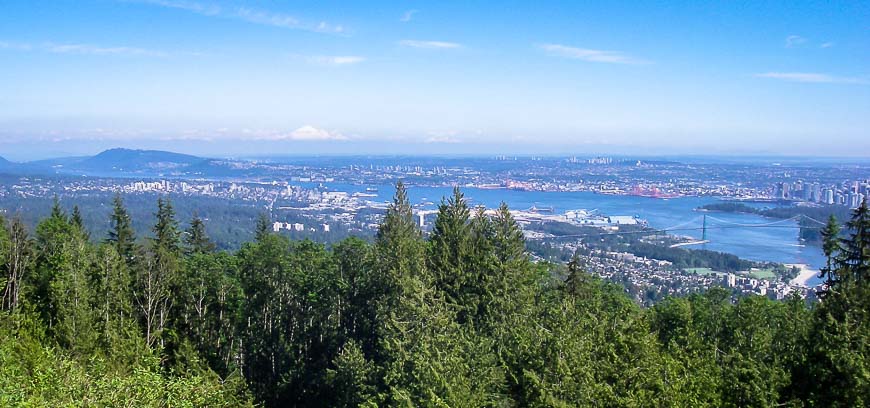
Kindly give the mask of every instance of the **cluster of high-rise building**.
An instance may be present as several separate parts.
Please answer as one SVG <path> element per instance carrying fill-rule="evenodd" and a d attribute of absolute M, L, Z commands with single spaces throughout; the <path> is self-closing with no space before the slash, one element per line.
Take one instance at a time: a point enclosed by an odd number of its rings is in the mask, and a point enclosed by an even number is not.
<path fill-rule="evenodd" d="M 613 163 L 613 159 L 610 157 L 597 157 L 593 158 L 590 158 L 586 160 L 587 164 L 608 165 Z"/>
<path fill-rule="evenodd" d="M 151 182 L 141 181 L 134 182 L 129 185 L 127 189 L 130 191 L 140 192 L 153 191 L 170 191 L 172 185 L 166 180 L 160 180 Z"/>
<path fill-rule="evenodd" d="M 305 225 L 301 223 L 290 223 L 274 222 L 272 226 L 273 232 L 279 232 L 283 229 L 284 230 L 291 231 L 302 232 L 306 231 Z M 330 225 L 325 223 L 320 225 L 323 232 L 330 232 Z M 316 230 L 313 228 L 309 228 L 309 231 L 313 232 Z"/>
<path fill-rule="evenodd" d="M 776 185 L 775 194 L 775 198 L 779 199 L 812 202 L 831 205 L 843 205 L 852 208 L 857 208 L 865 197 L 870 197 L 870 179 L 861 181 L 856 180 L 844 183 L 840 185 L 823 185 L 817 182 L 805 182 L 801 181 L 791 182 L 781 182 Z"/>
<path fill-rule="evenodd" d="M 166 193 L 174 192 L 177 193 L 195 193 L 210 194 L 215 192 L 216 184 L 211 182 L 202 182 L 198 183 L 182 181 L 155 180 L 157 181 L 136 181 L 126 185 L 118 187 L 119 189 L 126 192 L 141 193 L 151 192 Z M 237 187 L 233 182 L 230 192 L 233 192 Z"/>

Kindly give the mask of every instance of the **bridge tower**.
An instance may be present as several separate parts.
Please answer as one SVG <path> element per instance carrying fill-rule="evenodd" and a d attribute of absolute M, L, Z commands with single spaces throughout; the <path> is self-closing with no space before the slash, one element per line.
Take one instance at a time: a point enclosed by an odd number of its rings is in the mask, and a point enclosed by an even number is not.
<path fill-rule="evenodd" d="M 705 213 L 703 217 L 702 230 L 702 241 L 706 241 L 707 240 L 706 233 L 706 215 Z"/>

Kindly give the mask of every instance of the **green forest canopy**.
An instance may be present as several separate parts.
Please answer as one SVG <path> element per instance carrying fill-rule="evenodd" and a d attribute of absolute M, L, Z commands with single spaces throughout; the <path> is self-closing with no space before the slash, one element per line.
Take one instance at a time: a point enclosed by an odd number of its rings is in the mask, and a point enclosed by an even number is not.
<path fill-rule="evenodd" d="M 63 406 L 399 406 L 477 407 L 494 406 L 866 406 L 870 392 L 868 305 L 870 301 L 870 219 L 866 203 L 852 214 L 842 239 L 835 223 L 825 230 L 828 265 L 823 271 L 827 285 L 819 304 L 808 306 L 798 297 L 780 303 L 761 297 L 746 297 L 733 302 L 725 291 L 713 288 L 703 295 L 668 299 L 647 310 L 636 306 L 620 289 L 590 276 L 577 258 L 561 269 L 529 261 L 521 231 L 504 204 L 493 217 L 469 206 L 459 190 L 441 203 L 432 234 L 425 240 L 417 226 L 401 182 L 373 244 L 353 237 L 328 248 L 310 241 L 291 241 L 272 232 L 261 222 L 254 240 L 235 252 L 216 252 L 199 219 L 181 231 L 171 202 L 160 198 L 150 236 L 136 237 L 121 197 L 117 197 L 106 239 L 93 244 L 85 228 L 77 211 L 67 216 L 58 204 L 31 234 L 19 219 L 5 220 L 0 231 L 0 406 Z"/>

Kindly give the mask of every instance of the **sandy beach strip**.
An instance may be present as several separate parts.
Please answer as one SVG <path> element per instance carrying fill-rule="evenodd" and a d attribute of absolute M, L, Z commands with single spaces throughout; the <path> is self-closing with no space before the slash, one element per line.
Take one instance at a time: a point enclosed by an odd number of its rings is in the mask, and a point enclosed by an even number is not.
<path fill-rule="evenodd" d="M 818 276 L 819 270 L 810 268 L 807 264 L 784 264 L 788 268 L 796 267 L 800 269 L 799 275 L 790 282 L 793 285 L 808 286 L 807 282 L 815 276 Z"/>

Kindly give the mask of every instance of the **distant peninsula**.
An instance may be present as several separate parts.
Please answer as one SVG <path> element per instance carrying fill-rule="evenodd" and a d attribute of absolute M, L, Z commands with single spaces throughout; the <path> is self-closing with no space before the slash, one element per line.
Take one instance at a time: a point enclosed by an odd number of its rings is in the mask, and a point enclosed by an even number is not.
<path fill-rule="evenodd" d="M 850 209 L 845 206 L 838 205 L 804 206 L 797 205 L 771 208 L 758 208 L 740 202 L 726 201 L 728 202 L 713 203 L 701 206 L 696 210 L 701 211 L 753 214 L 776 219 L 786 219 L 796 217 L 801 217 L 798 221 L 800 228 L 800 238 L 809 243 L 819 243 L 821 239 L 819 232 L 821 226 L 820 222 L 825 222 L 833 214 L 841 223 L 849 219 Z"/>

